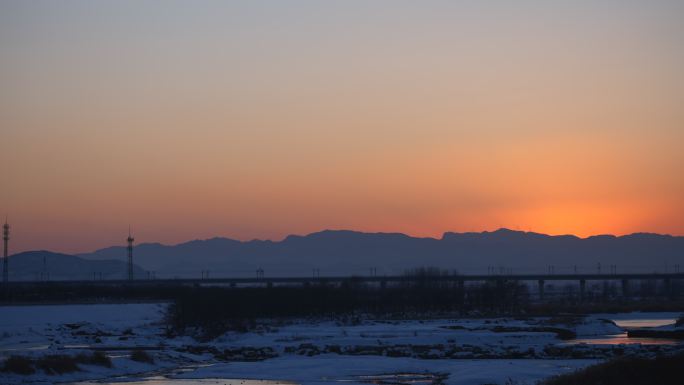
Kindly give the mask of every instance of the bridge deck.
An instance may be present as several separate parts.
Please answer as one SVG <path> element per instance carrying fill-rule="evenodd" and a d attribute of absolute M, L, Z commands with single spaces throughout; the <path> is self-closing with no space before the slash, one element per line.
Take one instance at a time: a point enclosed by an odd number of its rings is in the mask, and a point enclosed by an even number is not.
<path fill-rule="evenodd" d="M 209 278 L 201 279 L 189 278 L 165 279 L 109 280 L 51 281 L 46 283 L 77 284 L 127 285 L 163 284 L 174 285 L 213 284 L 248 284 L 289 283 L 293 284 L 324 283 L 351 281 L 372 283 L 391 282 L 409 282 L 422 280 L 439 281 L 462 281 L 466 282 L 473 281 L 490 281 L 495 280 L 518 281 L 578 281 L 582 280 L 589 281 L 616 280 L 641 280 L 684 279 L 684 273 L 653 273 L 649 274 L 530 274 L 500 275 L 456 275 L 428 277 L 402 276 L 353 276 L 289 277 L 239 278 Z M 10 281 L 9 285 L 26 285 L 44 283 L 43 281 Z"/>

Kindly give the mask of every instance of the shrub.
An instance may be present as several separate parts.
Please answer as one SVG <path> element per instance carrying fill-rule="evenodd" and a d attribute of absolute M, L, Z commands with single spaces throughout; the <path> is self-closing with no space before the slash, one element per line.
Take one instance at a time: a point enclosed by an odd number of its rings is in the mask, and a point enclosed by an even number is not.
<path fill-rule="evenodd" d="M 13 355 L 6 359 L 3 365 L 2 370 L 4 372 L 9 372 L 22 375 L 29 375 L 35 373 L 32 361 L 26 357 Z"/>
<path fill-rule="evenodd" d="M 261 318 L 300 317 L 353 317 L 359 314 L 371 314 L 379 317 L 394 316 L 408 317 L 427 314 L 448 313 L 473 309 L 514 313 L 525 304 L 527 295 L 523 285 L 503 280 L 477 285 L 467 285 L 462 288 L 456 280 L 449 281 L 441 274 L 434 285 L 425 279 L 414 285 L 407 276 L 406 282 L 384 285 L 380 283 L 379 287 L 364 285 L 351 279 L 341 282 L 339 286 L 325 283 L 300 287 L 276 286 L 272 288 L 254 287 L 235 288 L 211 287 L 190 288 L 176 297 L 173 305 L 169 307 L 166 319 L 169 328 L 180 334 L 201 331 L 202 339 L 212 339 L 228 331 L 247 331 L 254 327 L 254 320 Z M 419 278 L 433 275 L 429 272 L 420 272 Z"/>
<path fill-rule="evenodd" d="M 150 364 L 154 363 L 154 358 L 145 351 L 140 349 L 136 349 L 131 352 L 130 359 L 137 362 L 141 362 Z"/>
<path fill-rule="evenodd" d="M 65 355 L 47 355 L 39 358 L 36 362 L 36 367 L 42 370 L 47 374 L 51 375 L 69 373 L 81 370 L 80 369 L 77 364 L 76 360 L 73 356 Z"/>
<path fill-rule="evenodd" d="M 680 327 L 684 326 L 684 314 L 683 314 L 676 320 L 675 325 L 676 327 Z"/>
<path fill-rule="evenodd" d="M 554 377 L 540 383 L 544 385 L 651 385 L 655 384 L 664 385 L 676 385 L 681 384 L 681 369 L 684 365 L 684 353 L 676 356 L 662 356 L 654 359 L 642 358 L 621 358 L 591 366 L 574 373 Z"/>
<path fill-rule="evenodd" d="M 110 358 L 104 352 L 100 351 L 96 351 L 90 354 L 82 353 L 76 356 L 75 360 L 79 363 L 89 365 L 96 365 L 105 367 L 110 368 L 112 367 L 112 363 Z"/>

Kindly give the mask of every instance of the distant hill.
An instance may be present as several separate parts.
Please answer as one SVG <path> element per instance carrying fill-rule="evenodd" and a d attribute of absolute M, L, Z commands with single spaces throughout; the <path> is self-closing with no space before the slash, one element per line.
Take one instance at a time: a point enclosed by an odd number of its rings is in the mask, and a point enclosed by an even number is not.
<path fill-rule="evenodd" d="M 49 276 L 49 280 L 92 280 L 95 272 L 104 279 L 124 279 L 127 275 L 127 264 L 123 261 L 110 259 L 90 260 L 71 255 L 55 253 L 47 251 L 30 251 L 9 256 L 9 280 L 14 281 L 37 280 L 45 279 Z M 146 278 L 146 271 L 134 264 L 134 277 Z"/>
<path fill-rule="evenodd" d="M 515 273 L 548 272 L 551 265 L 555 273 L 585 272 L 597 272 L 599 262 L 603 272 L 610 272 L 610 265 L 617 265 L 618 272 L 647 272 L 673 270 L 676 264 L 684 265 L 684 237 L 641 233 L 622 236 L 603 235 L 584 238 L 566 235 L 552 236 L 536 233 L 501 229 L 492 232 L 470 233 L 445 233 L 441 239 L 413 237 L 398 233 L 369 233 L 341 230 L 328 230 L 303 236 L 291 235 L 280 241 L 256 240 L 244 242 L 225 238 L 198 240 L 171 246 L 154 243 L 139 244 L 135 249 L 135 262 L 145 269 L 155 271 L 157 277 L 200 277 L 203 270 L 209 270 L 212 276 L 253 277 L 257 268 L 264 268 L 266 276 L 308 276 L 317 268 L 321 275 L 368 275 L 370 267 L 375 267 L 379 275 L 401 274 L 404 270 L 421 266 L 433 266 L 465 273 L 486 273 L 491 265 L 498 271 L 510 269 Z M 126 256 L 125 246 L 107 248 L 79 256 L 95 260 L 113 259 L 124 260 Z"/>

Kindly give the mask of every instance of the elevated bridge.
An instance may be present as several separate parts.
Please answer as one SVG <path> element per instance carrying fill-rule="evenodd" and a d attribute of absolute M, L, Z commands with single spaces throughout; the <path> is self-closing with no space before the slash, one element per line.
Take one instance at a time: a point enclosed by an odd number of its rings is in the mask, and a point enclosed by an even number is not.
<path fill-rule="evenodd" d="M 323 276 L 301 277 L 266 277 L 261 274 L 253 278 L 196 278 L 113 280 L 81 280 L 59 281 L 17 281 L 8 283 L 9 287 L 25 288 L 35 285 L 52 284 L 70 286 L 86 285 L 109 286 L 117 285 L 126 286 L 164 285 L 169 286 L 177 285 L 186 286 L 249 286 L 339 284 L 345 282 L 372 283 L 377 284 L 383 287 L 389 283 L 406 283 L 422 281 L 441 282 L 452 282 L 462 287 L 469 282 L 536 282 L 540 299 L 544 298 L 546 282 L 563 281 L 573 281 L 579 283 L 579 293 L 581 297 L 585 297 L 587 281 L 611 281 L 620 283 L 622 294 L 627 297 L 630 292 L 630 281 L 655 281 L 662 282 L 667 293 L 674 295 L 679 290 L 675 290 L 679 281 L 684 281 L 684 273 L 641 273 L 618 274 L 614 273 L 598 274 L 577 274 L 502 274 L 419 276 L 402 275 L 388 276 Z"/>

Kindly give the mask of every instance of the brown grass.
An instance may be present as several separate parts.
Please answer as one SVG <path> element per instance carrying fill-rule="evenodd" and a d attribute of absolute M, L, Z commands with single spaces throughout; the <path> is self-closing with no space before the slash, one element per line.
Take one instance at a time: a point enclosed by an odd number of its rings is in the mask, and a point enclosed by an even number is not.
<path fill-rule="evenodd" d="M 684 368 L 684 353 L 676 356 L 660 357 L 654 359 L 640 358 L 624 358 L 613 360 L 588 367 L 575 373 L 558 376 L 542 382 L 541 385 L 659 385 L 682 385 L 682 368 Z"/>
<path fill-rule="evenodd" d="M 29 375 L 35 373 L 35 368 L 34 368 L 32 360 L 26 357 L 14 355 L 6 359 L 2 366 L 1 371 L 23 375 Z"/>
<path fill-rule="evenodd" d="M 95 365 L 110 368 L 112 367 L 112 363 L 110 358 L 103 352 L 99 351 L 94 352 L 90 354 L 81 353 L 74 358 L 78 363 L 88 365 Z"/>
<path fill-rule="evenodd" d="M 38 358 L 35 363 L 36 367 L 44 371 L 46 374 L 53 375 L 75 372 L 80 370 L 74 357 L 69 355 L 56 354 L 58 355 L 48 355 Z"/>
<path fill-rule="evenodd" d="M 130 359 L 134 361 L 146 363 L 150 364 L 154 363 L 154 358 L 145 351 L 140 349 L 136 349 L 131 352 Z"/>

